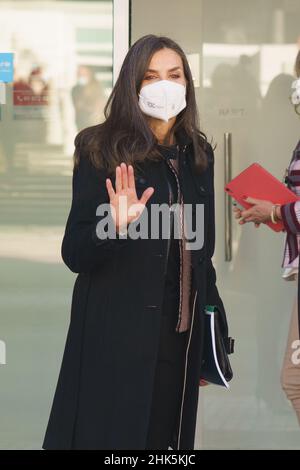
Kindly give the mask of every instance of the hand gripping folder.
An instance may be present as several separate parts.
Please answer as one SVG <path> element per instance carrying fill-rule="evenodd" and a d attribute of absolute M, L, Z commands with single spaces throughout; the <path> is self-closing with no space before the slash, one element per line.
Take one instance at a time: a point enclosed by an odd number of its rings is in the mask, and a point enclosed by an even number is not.
<path fill-rule="evenodd" d="M 257 199 L 267 200 L 272 202 L 275 204 L 284 204 L 300 200 L 294 193 L 258 163 L 253 163 L 228 183 L 225 187 L 225 191 L 237 201 L 240 205 L 246 209 L 252 207 L 252 204 L 245 202 L 243 198 L 251 197 Z M 271 221 L 266 223 L 271 229 L 277 232 L 282 231 L 284 228 L 283 223 L 280 221 L 274 225 Z"/>

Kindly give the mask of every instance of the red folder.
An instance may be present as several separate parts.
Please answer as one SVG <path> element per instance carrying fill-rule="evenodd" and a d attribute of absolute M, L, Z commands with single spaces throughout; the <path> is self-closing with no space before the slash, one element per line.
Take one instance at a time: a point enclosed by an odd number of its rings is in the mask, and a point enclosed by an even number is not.
<path fill-rule="evenodd" d="M 258 163 L 253 163 L 232 180 L 225 186 L 225 190 L 231 196 L 243 207 L 247 209 L 253 206 L 252 204 L 245 202 L 242 198 L 249 197 L 257 199 L 261 199 L 270 201 L 274 203 L 283 204 L 299 200 L 299 198 L 294 193 Z M 277 232 L 282 231 L 284 227 L 281 221 L 275 224 L 271 222 L 266 223 L 271 229 Z"/>

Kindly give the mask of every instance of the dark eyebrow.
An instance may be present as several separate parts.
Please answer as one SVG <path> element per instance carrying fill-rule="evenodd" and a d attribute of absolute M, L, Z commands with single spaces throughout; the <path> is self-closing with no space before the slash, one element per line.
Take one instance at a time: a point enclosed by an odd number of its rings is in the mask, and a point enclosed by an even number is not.
<path fill-rule="evenodd" d="M 174 67 L 168 70 L 168 72 L 171 72 L 177 70 L 181 70 L 181 67 L 177 66 L 175 67 Z M 149 72 L 156 73 L 159 71 L 153 69 L 149 69 L 145 72 Z"/>

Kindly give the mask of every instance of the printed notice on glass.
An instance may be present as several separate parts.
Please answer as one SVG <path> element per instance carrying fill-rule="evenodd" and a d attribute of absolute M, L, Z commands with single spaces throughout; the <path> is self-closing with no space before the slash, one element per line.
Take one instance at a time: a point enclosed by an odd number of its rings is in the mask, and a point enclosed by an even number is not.
<path fill-rule="evenodd" d="M 13 82 L 13 53 L 0 53 L 0 82 L 9 83 Z"/>

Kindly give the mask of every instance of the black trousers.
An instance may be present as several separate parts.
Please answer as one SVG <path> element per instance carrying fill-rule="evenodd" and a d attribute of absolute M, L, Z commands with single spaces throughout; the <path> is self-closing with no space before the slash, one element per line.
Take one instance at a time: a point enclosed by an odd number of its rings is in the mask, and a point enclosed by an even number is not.
<path fill-rule="evenodd" d="M 185 357 L 188 335 L 188 331 L 180 333 L 175 331 L 178 317 L 179 300 L 178 296 L 166 290 L 164 300 L 161 323 L 160 340 L 158 357 L 154 383 L 150 418 L 147 438 L 146 449 L 168 449 L 171 443 L 174 430 L 180 411 L 182 396 L 184 376 Z"/>

